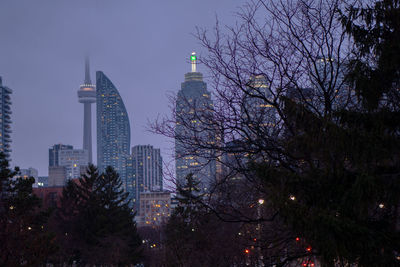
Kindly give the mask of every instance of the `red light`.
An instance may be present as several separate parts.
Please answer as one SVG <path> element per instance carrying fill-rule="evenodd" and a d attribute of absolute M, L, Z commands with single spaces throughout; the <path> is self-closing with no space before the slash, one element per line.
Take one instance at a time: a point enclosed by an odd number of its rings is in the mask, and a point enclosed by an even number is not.
<path fill-rule="evenodd" d="M 307 265 L 307 263 L 303 263 L 303 266 L 306 267 Z"/>
<path fill-rule="evenodd" d="M 256 237 L 255 239 L 254 237 L 254 241 L 257 241 Z"/>
<path fill-rule="evenodd" d="M 311 267 L 314 267 L 315 266 L 314 263 L 311 263 Z"/>
<path fill-rule="evenodd" d="M 247 255 L 250 251 L 248 249 L 245 249 L 244 251 Z"/>
<path fill-rule="evenodd" d="M 300 239 L 299 237 L 295 237 L 297 238 L 295 239 L 297 242 L 301 240 Z"/>
<path fill-rule="evenodd" d="M 312 250 L 311 246 L 310 246 L 305 249 L 309 252 Z"/>

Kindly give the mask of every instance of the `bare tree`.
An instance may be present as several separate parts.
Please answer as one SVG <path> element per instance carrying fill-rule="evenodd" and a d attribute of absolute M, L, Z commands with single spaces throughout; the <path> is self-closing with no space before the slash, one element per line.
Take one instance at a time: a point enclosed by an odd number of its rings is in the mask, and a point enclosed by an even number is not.
<path fill-rule="evenodd" d="M 316 256 L 328 265 L 358 263 L 370 258 L 367 254 L 385 246 L 380 243 L 367 252 L 358 242 L 363 242 L 357 231 L 364 233 L 370 238 L 381 233 L 370 227 L 369 221 L 382 218 L 376 208 L 380 196 L 368 197 L 368 191 L 358 192 L 367 188 L 364 171 L 372 166 L 363 154 L 363 147 L 370 145 L 370 133 L 354 131 L 359 127 L 355 121 L 348 122 L 350 115 L 362 111 L 362 105 L 348 81 L 347 74 L 350 60 L 354 58 L 353 38 L 347 35 L 340 19 L 340 12 L 358 1 L 330 0 L 278 0 L 274 1 L 252 0 L 239 11 L 239 23 L 231 27 L 221 27 L 218 22 L 212 33 L 199 28 L 196 35 L 208 53 L 200 61 L 209 71 L 213 89 L 214 108 L 208 113 L 191 113 L 191 119 L 203 122 L 194 128 L 186 115 L 172 110 L 172 116 L 165 117 L 151 125 L 154 132 L 173 138 L 190 149 L 190 153 L 207 158 L 203 151 L 214 151 L 210 160 L 216 160 L 221 167 L 208 198 L 200 200 L 207 208 L 225 222 L 241 223 L 253 247 L 258 247 L 258 264 L 288 266 L 294 262 L 310 264 Z M 197 134 L 195 138 L 189 132 L 215 133 L 215 142 L 210 142 L 210 136 Z M 177 121 L 188 129 L 185 135 L 175 131 Z M 388 252 L 393 254 L 393 248 L 389 246 Z"/>

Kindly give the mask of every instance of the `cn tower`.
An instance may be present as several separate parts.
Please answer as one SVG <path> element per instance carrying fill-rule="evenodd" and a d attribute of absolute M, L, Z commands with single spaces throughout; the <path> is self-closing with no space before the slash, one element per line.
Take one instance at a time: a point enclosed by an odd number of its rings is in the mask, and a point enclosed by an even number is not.
<path fill-rule="evenodd" d="M 92 145 L 91 122 L 91 104 L 96 102 L 96 92 L 95 85 L 91 84 L 89 65 L 89 60 L 86 56 L 85 63 L 85 78 L 84 83 L 79 87 L 78 94 L 79 102 L 84 104 L 84 109 L 83 142 L 83 149 L 87 150 L 89 156 L 88 163 L 92 163 Z"/>

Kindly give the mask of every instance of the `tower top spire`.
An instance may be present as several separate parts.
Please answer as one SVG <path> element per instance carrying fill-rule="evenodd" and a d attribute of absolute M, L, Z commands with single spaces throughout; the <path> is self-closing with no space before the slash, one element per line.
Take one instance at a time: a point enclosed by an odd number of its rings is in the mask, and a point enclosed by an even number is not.
<path fill-rule="evenodd" d="M 89 57 L 87 55 L 85 58 L 85 77 L 84 84 L 91 84 L 90 73 L 89 61 Z"/>
<path fill-rule="evenodd" d="M 191 70 L 192 72 L 196 72 L 197 57 L 195 52 L 192 52 L 190 57 L 191 65 Z"/>

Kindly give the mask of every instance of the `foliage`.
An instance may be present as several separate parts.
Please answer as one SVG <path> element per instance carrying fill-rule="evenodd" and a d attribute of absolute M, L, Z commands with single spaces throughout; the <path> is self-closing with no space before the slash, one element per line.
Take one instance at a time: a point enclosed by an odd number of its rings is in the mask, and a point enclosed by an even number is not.
<path fill-rule="evenodd" d="M 226 32 L 217 24 L 212 38 L 206 30 L 198 29 L 197 36 L 208 53 L 199 59 L 211 74 L 214 91 L 214 111 L 203 124 L 187 131 L 216 131 L 221 142 L 210 142 L 207 138 L 195 140 L 181 136 L 179 141 L 189 146 L 195 152 L 205 148 L 215 151 L 216 158 L 223 167 L 208 202 L 201 198 L 193 200 L 225 222 L 241 222 L 248 228 L 255 223 L 262 223 L 263 233 L 264 262 L 281 266 L 317 260 L 326 266 L 393 266 L 398 264 L 399 243 L 400 164 L 399 113 L 399 25 L 400 17 L 399 0 L 373 1 L 373 5 L 365 7 L 362 1 L 324 0 L 320 1 L 306 0 L 272 1 L 254 0 L 245 5 L 239 14 L 240 21 Z M 166 117 L 153 125 L 154 132 L 175 138 L 174 128 L 181 115 L 177 113 L 170 118 Z M 258 198 L 264 199 L 266 204 L 261 213 L 255 213 L 252 207 Z M 241 181 L 233 193 L 231 186 L 235 181 Z"/>
<path fill-rule="evenodd" d="M 83 264 L 132 264 L 138 261 L 140 257 L 140 248 L 141 240 L 137 233 L 136 226 L 134 219 L 135 215 L 129 207 L 128 194 L 123 192 L 122 183 L 117 173 L 109 166 L 103 174 L 99 174 L 96 168 L 91 164 L 87 170 L 87 174 L 85 174 L 77 181 L 69 181 L 63 192 L 60 209 L 58 210 L 57 225 L 59 237 L 62 241 L 64 250 L 62 251 L 61 258 L 70 262 L 74 261 Z"/>
<path fill-rule="evenodd" d="M 45 226 L 49 215 L 48 213 L 39 211 L 41 201 L 32 192 L 32 185 L 35 179 L 31 177 L 27 179 L 19 178 L 13 178 L 20 172 L 16 167 L 14 171 L 9 168 L 9 164 L 5 154 L 0 153 L 0 252 L 0 266 L 19 266 L 23 265 L 30 266 L 37 266 L 46 264 L 49 256 L 57 250 L 57 246 L 54 243 L 54 236 L 49 232 Z"/>
<path fill-rule="evenodd" d="M 217 217 L 204 208 L 199 202 L 200 197 L 197 192 L 200 192 L 199 183 L 194 179 L 191 173 L 186 178 L 186 182 L 183 186 L 178 188 L 178 197 L 179 203 L 173 213 L 164 230 L 166 236 L 164 243 L 166 255 L 166 266 L 232 266 L 233 263 L 243 263 L 244 256 L 242 252 L 242 246 L 236 242 L 239 225 L 229 224 L 221 224 Z"/>

